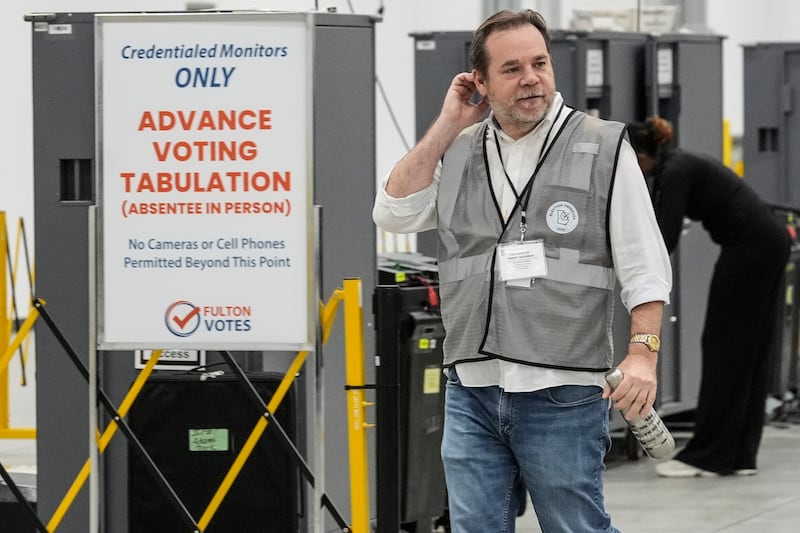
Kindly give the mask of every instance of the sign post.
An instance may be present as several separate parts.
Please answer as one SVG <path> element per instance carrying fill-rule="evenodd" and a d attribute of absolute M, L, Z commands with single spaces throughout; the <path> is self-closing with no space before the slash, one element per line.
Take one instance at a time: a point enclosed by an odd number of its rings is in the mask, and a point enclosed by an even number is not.
<path fill-rule="evenodd" d="M 95 15 L 97 205 L 91 251 L 92 304 L 90 366 L 95 373 L 97 350 L 173 350 L 179 353 L 207 350 L 310 351 L 317 367 L 318 237 L 313 206 L 313 13 L 218 13 L 101 14 Z M 324 416 L 320 397 L 312 398 L 316 409 L 309 422 L 316 469 L 322 464 Z M 323 381 L 320 367 L 306 373 L 307 389 L 318 393 Z M 323 530 L 317 504 L 310 506 L 309 519 L 317 531 Z M 98 509 L 92 508 L 92 528 L 96 529 Z M 90 416 L 91 437 L 96 430 L 96 416 Z M 323 494 L 323 476 L 314 494 Z M 90 496 L 97 500 L 96 478 Z"/>

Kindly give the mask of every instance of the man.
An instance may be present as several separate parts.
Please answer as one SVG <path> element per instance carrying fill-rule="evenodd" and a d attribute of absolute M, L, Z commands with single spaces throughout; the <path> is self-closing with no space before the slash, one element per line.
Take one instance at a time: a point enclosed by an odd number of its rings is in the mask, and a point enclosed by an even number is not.
<path fill-rule="evenodd" d="M 663 307 L 672 285 L 669 261 L 636 158 L 619 123 L 603 121 L 569 108 L 556 91 L 546 23 L 538 13 L 527 10 L 517 13 L 502 11 L 488 18 L 477 30 L 470 51 L 474 70 L 454 77 L 439 115 L 425 136 L 393 169 L 376 199 L 373 216 L 379 227 L 398 233 L 437 228 L 442 319 L 446 330 L 444 365 L 448 376 L 442 456 L 448 490 L 452 532 L 512 532 L 522 496 L 514 487 L 525 484 L 543 532 L 615 532 L 604 506 L 602 474 L 610 440 L 608 433 L 608 398 L 631 417 L 649 412 L 656 395 L 657 341 Z M 626 377 L 613 393 L 603 379 L 613 360 L 611 333 L 615 274 L 621 284 L 622 301 L 631 312 L 631 343 L 619 366 Z"/>

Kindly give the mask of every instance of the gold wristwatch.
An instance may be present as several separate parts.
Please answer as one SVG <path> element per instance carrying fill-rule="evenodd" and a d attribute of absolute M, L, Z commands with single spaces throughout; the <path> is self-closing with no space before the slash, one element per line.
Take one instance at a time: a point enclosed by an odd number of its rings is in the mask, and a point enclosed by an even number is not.
<path fill-rule="evenodd" d="M 653 334 L 638 333 L 631 336 L 629 340 L 629 344 L 637 343 L 641 343 L 646 345 L 649 351 L 654 352 L 658 352 L 660 349 L 660 339 L 658 336 Z"/>

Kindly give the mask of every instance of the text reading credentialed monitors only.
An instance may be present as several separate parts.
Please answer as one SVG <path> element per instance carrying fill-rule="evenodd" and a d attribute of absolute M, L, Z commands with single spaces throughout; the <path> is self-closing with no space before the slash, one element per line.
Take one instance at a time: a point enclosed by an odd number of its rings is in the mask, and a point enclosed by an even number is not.
<path fill-rule="evenodd" d="M 130 46 L 124 46 L 121 51 L 122 59 L 171 59 L 214 58 L 218 57 L 225 58 L 256 57 L 266 58 L 277 57 L 285 57 L 288 53 L 288 48 L 284 46 L 268 46 L 258 43 L 248 46 L 242 46 L 232 43 L 215 43 L 209 46 L 202 45 L 198 43 L 190 44 L 181 43 L 172 47 L 158 47 L 154 44 L 146 48 L 137 48 Z"/>
<path fill-rule="evenodd" d="M 117 14 L 96 16 L 98 190 L 98 346 L 102 349 L 289 350 L 313 348 L 316 309 L 313 303 L 314 240 L 312 200 L 313 109 L 311 13 L 234 13 Z"/>

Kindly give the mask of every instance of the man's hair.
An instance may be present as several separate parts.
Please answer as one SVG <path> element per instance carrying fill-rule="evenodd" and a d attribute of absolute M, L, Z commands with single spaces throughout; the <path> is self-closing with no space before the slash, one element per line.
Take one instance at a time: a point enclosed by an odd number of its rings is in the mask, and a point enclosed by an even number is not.
<path fill-rule="evenodd" d="M 540 31 L 544 39 L 548 54 L 550 54 L 550 35 L 545 20 L 539 13 L 532 10 L 527 9 L 519 12 L 514 12 L 510 10 L 502 10 L 492 15 L 484 21 L 476 31 L 470 46 L 470 58 L 473 68 L 482 74 L 486 76 L 489 60 L 486 48 L 486 41 L 492 33 L 511 29 L 528 24 L 533 26 Z"/>

